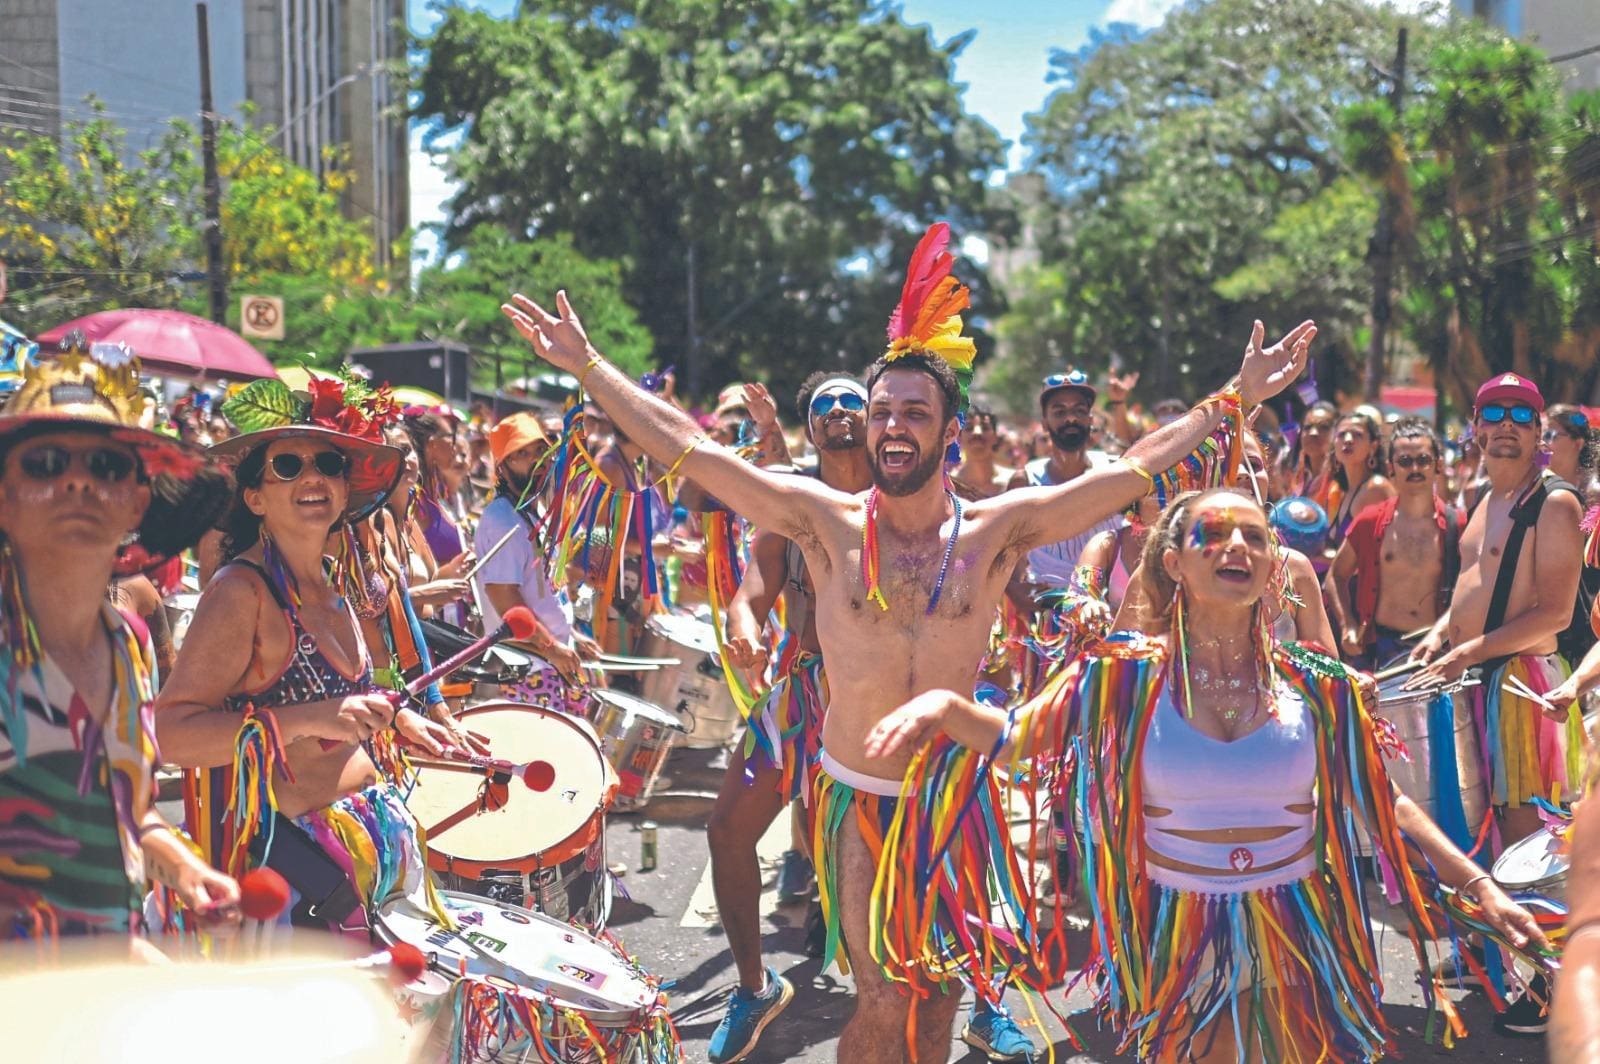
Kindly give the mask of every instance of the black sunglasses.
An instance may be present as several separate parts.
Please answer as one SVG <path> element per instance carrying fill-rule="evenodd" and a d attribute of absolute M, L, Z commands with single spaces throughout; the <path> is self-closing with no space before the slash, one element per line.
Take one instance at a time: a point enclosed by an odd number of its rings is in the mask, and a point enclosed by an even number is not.
<path fill-rule="evenodd" d="M 268 464 L 277 479 L 286 482 L 294 481 L 302 475 L 306 467 L 306 460 L 301 454 L 286 452 L 273 456 Z M 310 459 L 319 474 L 330 478 L 343 477 L 348 471 L 349 463 L 346 455 L 336 450 L 319 451 Z"/>
<path fill-rule="evenodd" d="M 1430 455 L 1394 455 L 1390 459 L 1396 467 L 1402 469 L 1424 469 L 1432 466 L 1438 460 Z"/>
<path fill-rule="evenodd" d="M 120 483 L 136 473 L 138 466 L 137 459 L 126 451 L 114 448 L 95 448 L 76 455 L 90 476 L 103 483 Z M 47 481 L 58 478 L 65 474 L 72 464 L 75 453 L 60 445 L 42 444 L 23 451 L 19 457 L 19 466 L 23 473 L 34 480 Z"/>

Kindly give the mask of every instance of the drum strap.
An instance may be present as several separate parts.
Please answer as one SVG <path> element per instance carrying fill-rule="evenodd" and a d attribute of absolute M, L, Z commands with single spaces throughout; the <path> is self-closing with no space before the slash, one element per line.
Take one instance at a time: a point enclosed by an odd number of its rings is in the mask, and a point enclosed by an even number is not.
<path fill-rule="evenodd" d="M 1503 625 L 1521 555 L 1522 546 L 1528 529 L 1537 523 L 1544 503 L 1552 487 L 1569 487 L 1558 478 L 1541 476 L 1531 491 L 1511 510 L 1512 526 L 1507 536 L 1503 558 L 1492 593 L 1484 625 L 1484 634 L 1493 631 Z M 1507 655 L 1482 663 L 1483 675 L 1488 676 L 1515 655 Z"/>
<path fill-rule="evenodd" d="M 290 916 L 295 926 L 320 926 L 330 923 L 339 925 L 362 904 L 352 881 L 334 860 L 289 818 L 273 810 L 274 823 L 271 832 L 258 832 L 251 848 L 253 857 L 261 863 L 261 852 L 265 849 L 267 858 L 263 863 L 279 873 L 301 897 Z M 269 851 L 266 847 L 267 838 L 273 839 Z"/>

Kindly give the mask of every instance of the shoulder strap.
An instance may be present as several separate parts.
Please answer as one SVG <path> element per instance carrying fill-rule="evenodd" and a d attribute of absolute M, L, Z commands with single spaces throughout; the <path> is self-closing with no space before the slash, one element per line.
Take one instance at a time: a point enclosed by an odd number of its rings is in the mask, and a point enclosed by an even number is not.
<path fill-rule="evenodd" d="M 254 561 L 243 558 L 236 558 L 226 564 L 229 566 L 236 565 L 245 567 L 255 572 L 259 577 L 273 599 L 280 609 L 288 611 L 290 606 L 281 597 L 273 581 L 263 567 Z"/>
<path fill-rule="evenodd" d="M 1497 575 L 1484 625 L 1484 634 L 1499 628 L 1504 622 L 1526 532 L 1536 523 L 1549 490 L 1547 482 L 1542 477 L 1526 498 L 1512 508 L 1512 528 L 1507 537 L 1503 559 Z"/>
<path fill-rule="evenodd" d="M 1443 578 L 1441 582 L 1443 594 L 1442 608 L 1447 605 L 1453 596 L 1453 590 L 1460 573 L 1460 553 L 1461 513 L 1456 507 L 1446 504 L 1444 508 L 1445 523 Z"/>

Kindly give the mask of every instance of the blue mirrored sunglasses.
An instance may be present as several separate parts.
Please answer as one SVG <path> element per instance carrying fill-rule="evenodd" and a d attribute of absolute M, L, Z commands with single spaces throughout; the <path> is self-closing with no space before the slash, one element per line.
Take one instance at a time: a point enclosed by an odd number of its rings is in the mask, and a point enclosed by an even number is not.
<path fill-rule="evenodd" d="M 828 415 L 836 405 L 849 412 L 858 412 L 864 409 L 865 401 L 861 395 L 853 391 L 842 390 L 815 395 L 810 404 L 810 413 L 812 417 L 820 418 Z"/>
<path fill-rule="evenodd" d="M 1074 370 L 1063 374 L 1052 374 L 1044 379 L 1043 384 L 1046 389 L 1066 386 L 1073 386 L 1090 387 L 1089 380 L 1087 374 L 1080 370 Z"/>
<path fill-rule="evenodd" d="M 1525 425 L 1531 424 L 1535 419 L 1536 411 L 1530 406 L 1522 404 L 1510 405 L 1493 404 L 1481 408 L 1478 415 L 1480 419 L 1489 424 L 1499 424 L 1509 415 L 1514 424 Z"/>

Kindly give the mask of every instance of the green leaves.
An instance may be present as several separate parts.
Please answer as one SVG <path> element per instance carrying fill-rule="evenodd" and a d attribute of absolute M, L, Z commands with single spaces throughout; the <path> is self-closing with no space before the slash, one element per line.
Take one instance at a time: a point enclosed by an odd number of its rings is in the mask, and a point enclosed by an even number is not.
<path fill-rule="evenodd" d="M 293 392 L 281 380 L 254 380 L 222 404 L 222 413 L 244 433 L 278 427 L 303 420 L 309 404 Z"/>

